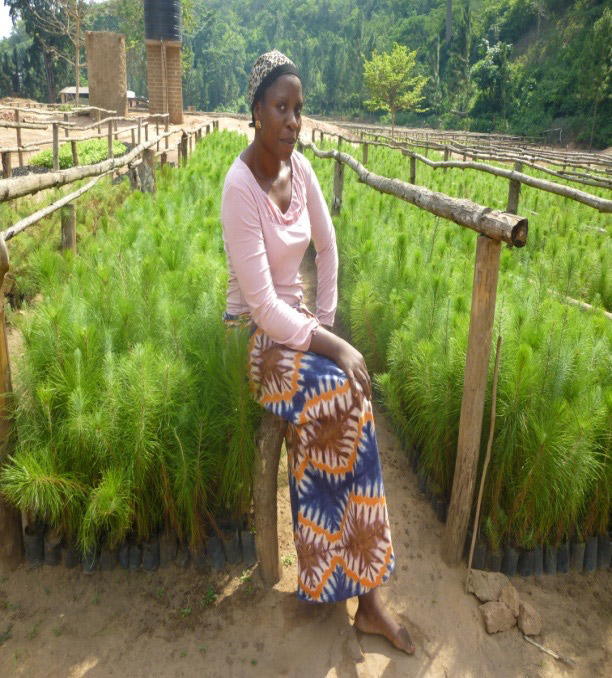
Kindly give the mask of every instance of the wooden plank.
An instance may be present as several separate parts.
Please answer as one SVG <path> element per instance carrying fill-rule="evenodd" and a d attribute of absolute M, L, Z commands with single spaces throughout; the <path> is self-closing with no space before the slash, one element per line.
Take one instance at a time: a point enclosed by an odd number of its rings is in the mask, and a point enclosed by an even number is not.
<path fill-rule="evenodd" d="M 453 484 L 442 548 L 442 556 L 447 565 L 454 566 L 461 562 L 471 512 L 478 462 L 484 405 L 494 317 L 501 248 L 500 241 L 480 235 L 477 240 L 468 344 L 460 419 L 457 452 Z"/>

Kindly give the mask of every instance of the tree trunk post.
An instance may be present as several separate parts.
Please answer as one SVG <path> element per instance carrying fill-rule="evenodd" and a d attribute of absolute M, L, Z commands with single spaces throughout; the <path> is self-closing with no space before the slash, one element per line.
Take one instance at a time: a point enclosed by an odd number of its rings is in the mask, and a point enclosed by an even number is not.
<path fill-rule="evenodd" d="M 287 421 L 267 411 L 263 415 L 257 437 L 257 451 L 255 462 L 253 491 L 255 512 L 256 546 L 262 579 L 267 586 L 271 586 L 278 582 L 282 575 L 278 540 L 277 519 L 277 476 L 282 443 L 287 427 Z"/>
<path fill-rule="evenodd" d="M 164 129 L 164 130 L 166 134 L 169 130 L 169 116 L 167 115 L 165 116 Z M 168 150 L 169 146 L 169 136 L 165 136 L 165 149 Z"/>
<path fill-rule="evenodd" d="M 53 132 L 53 147 L 52 151 L 53 163 L 53 170 L 55 171 L 59 170 L 59 132 L 58 123 L 54 122 L 52 126 Z"/>
<path fill-rule="evenodd" d="M 320 142 L 322 145 L 324 138 L 324 134 L 323 130 L 320 130 Z"/>
<path fill-rule="evenodd" d="M 164 167 L 166 165 L 167 161 L 167 154 L 165 151 L 161 153 L 160 158 L 160 167 Z"/>
<path fill-rule="evenodd" d="M 61 208 L 61 251 L 64 252 L 69 249 L 76 253 L 76 207 L 74 203 L 69 203 L 69 204 Z"/>
<path fill-rule="evenodd" d="M 187 155 L 188 151 L 187 140 L 187 135 L 184 131 L 181 136 L 180 146 L 181 166 L 185 166 L 187 163 Z"/>
<path fill-rule="evenodd" d="M 188 137 L 189 155 L 191 155 L 193 147 L 193 135 L 191 134 L 190 133 Z"/>
<path fill-rule="evenodd" d="M 0 236 L 0 334 L 0 374 L 2 378 L 2 395 L 0 399 L 0 466 L 5 463 L 6 457 L 10 453 L 13 424 L 10 414 L 9 403 L 12 393 L 12 386 L 4 307 L 4 284 L 5 276 L 9 269 L 9 261 L 8 252 L 4 239 Z M 17 568 L 23 562 L 24 552 L 21 514 L 0 495 L 0 572 L 8 572 Z"/>
<path fill-rule="evenodd" d="M 139 175 L 138 169 L 130 164 L 128 167 L 128 176 L 130 183 L 131 190 L 141 190 L 140 186 Z"/>
<path fill-rule="evenodd" d="M 337 146 L 338 150 L 340 150 L 341 149 L 343 137 L 340 135 L 338 135 Z"/>
<path fill-rule="evenodd" d="M 8 151 L 3 151 L 1 154 L 2 158 L 2 162 L 3 178 L 7 179 L 12 177 L 12 162 L 11 153 Z"/>
<path fill-rule="evenodd" d="M 145 141 L 148 141 L 149 139 L 149 121 L 145 121 L 144 124 L 144 135 Z"/>
<path fill-rule="evenodd" d="M 205 130 L 205 134 L 208 136 L 210 133 L 210 124 L 206 124 Z"/>
<path fill-rule="evenodd" d="M 131 143 L 133 147 L 135 144 L 135 130 L 133 127 L 131 130 Z"/>
<path fill-rule="evenodd" d="M 18 150 L 18 159 L 19 167 L 23 166 L 23 158 L 22 143 L 21 128 L 17 126 L 16 131 L 16 138 Z M 17 107 L 14 112 L 15 121 L 18 125 L 20 122 L 20 112 Z"/>
<path fill-rule="evenodd" d="M 108 158 L 111 159 L 114 157 L 113 146 L 113 126 L 111 120 L 108 124 L 107 136 L 108 152 Z"/>
<path fill-rule="evenodd" d="M 159 122 L 159 118 L 156 118 L 156 136 L 159 137 L 159 128 L 160 130 Z M 157 141 L 156 148 L 157 151 L 159 151 L 159 141 Z"/>
<path fill-rule="evenodd" d="M 78 163 L 78 158 L 77 141 L 74 139 L 70 141 L 73 164 L 74 167 L 78 166 L 79 162 Z"/>
<path fill-rule="evenodd" d="M 494 317 L 501 248 L 501 241 L 492 239 L 484 235 L 479 235 L 477 241 L 468 344 L 465 369 L 456 461 L 451 498 L 442 547 L 442 559 L 450 566 L 458 565 L 462 557 L 470 517 L 479 456 L 481 432 Z"/>
<path fill-rule="evenodd" d="M 339 160 L 335 161 L 333 190 L 332 207 L 331 215 L 338 215 L 340 212 L 342 204 L 344 169 L 344 164 Z"/>
<path fill-rule="evenodd" d="M 416 159 L 413 155 L 410 158 L 410 183 L 414 185 L 415 183 L 416 185 Z"/>
<path fill-rule="evenodd" d="M 137 125 L 138 125 L 137 130 L 137 141 L 138 145 L 140 145 L 142 141 L 142 118 L 138 116 Z"/>
<path fill-rule="evenodd" d="M 508 203 L 506 212 L 517 215 L 521 186 L 521 182 L 513 179 L 509 181 Z M 522 172 L 522 163 L 518 162 L 514 162 L 514 169 L 518 172 Z"/>
<path fill-rule="evenodd" d="M 444 152 L 444 160 L 446 163 L 449 159 L 449 152 L 448 147 L 445 147 Z M 444 167 L 444 172 L 445 174 L 448 168 L 446 167 Z"/>
<path fill-rule="evenodd" d="M 64 123 L 68 123 L 69 121 L 69 115 L 68 113 L 64 113 L 63 117 L 64 121 Z M 69 136 L 69 128 L 66 126 L 64 129 L 65 134 L 65 138 L 68 138 Z"/>
<path fill-rule="evenodd" d="M 363 146 L 363 164 L 366 165 L 368 161 L 368 143 L 364 141 Z"/>

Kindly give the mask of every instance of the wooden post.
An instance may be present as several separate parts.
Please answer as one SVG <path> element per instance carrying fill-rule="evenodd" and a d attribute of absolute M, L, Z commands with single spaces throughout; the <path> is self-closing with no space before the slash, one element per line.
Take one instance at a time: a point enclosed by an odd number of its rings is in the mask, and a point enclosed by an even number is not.
<path fill-rule="evenodd" d="M 23 166 L 23 158 L 22 143 L 21 128 L 17 126 L 16 131 L 16 136 L 18 151 L 18 161 L 19 167 Z M 16 108 L 14 113 L 15 117 L 15 121 L 18 125 L 20 122 L 20 112 L 18 108 Z"/>
<path fill-rule="evenodd" d="M 191 155 L 193 146 L 192 145 L 193 139 L 193 135 L 191 134 L 190 133 L 188 137 L 189 155 Z"/>
<path fill-rule="evenodd" d="M 320 130 L 320 142 L 322 145 L 324 138 L 324 134 L 323 130 Z"/>
<path fill-rule="evenodd" d="M 3 151 L 1 154 L 2 158 L 3 178 L 6 179 L 12 177 L 12 170 L 11 153 L 7 151 Z"/>
<path fill-rule="evenodd" d="M 72 203 L 69 204 L 61 208 L 61 251 L 63 252 L 69 249 L 76 253 L 76 206 Z"/>
<path fill-rule="evenodd" d="M 141 190 L 138 169 L 130 164 L 128 166 L 128 176 L 130 183 L 131 190 Z"/>
<path fill-rule="evenodd" d="M 368 161 L 368 143 L 364 141 L 363 146 L 363 164 L 366 165 Z"/>
<path fill-rule="evenodd" d="M 53 122 L 53 170 L 55 171 L 59 170 L 59 128 L 57 122 Z"/>
<path fill-rule="evenodd" d="M 149 139 L 149 121 L 145 121 L 144 124 L 144 133 L 145 141 L 148 141 Z"/>
<path fill-rule="evenodd" d="M 429 149 L 428 145 L 425 145 L 425 149 L 424 154 L 427 159 L 428 156 Z"/>
<path fill-rule="evenodd" d="M 156 118 L 156 136 L 159 136 L 159 118 Z M 159 140 L 156 145 L 156 148 L 158 152 L 159 150 Z"/>
<path fill-rule="evenodd" d="M 132 126 L 131 133 L 131 143 L 134 147 L 135 143 L 135 130 Z"/>
<path fill-rule="evenodd" d="M 506 212 L 517 215 L 521 186 L 521 182 L 516 180 L 510 179 L 509 184 L 508 203 Z M 514 169 L 518 172 L 522 172 L 522 163 L 518 162 L 514 162 Z"/>
<path fill-rule="evenodd" d="M 140 145 L 142 140 L 142 118 L 138 116 L 137 139 L 137 144 Z"/>
<path fill-rule="evenodd" d="M 316 131 L 314 127 L 312 130 L 311 138 L 313 145 L 315 142 L 315 135 Z"/>
<path fill-rule="evenodd" d="M 416 185 L 416 159 L 413 155 L 410 158 L 410 183 L 414 185 L 415 183 Z"/>
<path fill-rule="evenodd" d="M 184 131 L 181 136 L 180 147 L 181 150 L 180 155 L 180 165 L 185 166 L 187 162 L 188 156 L 187 135 Z"/>
<path fill-rule="evenodd" d="M 160 166 L 163 167 L 166 165 L 167 161 L 167 154 L 166 152 L 162 152 L 160 156 Z"/>
<path fill-rule="evenodd" d="M 65 123 L 67 123 L 69 121 L 69 117 L 68 113 L 64 113 L 63 118 Z M 66 127 L 64 129 L 65 134 L 65 138 L 68 138 L 69 136 L 69 129 L 70 128 Z"/>
<path fill-rule="evenodd" d="M 255 462 L 253 491 L 255 514 L 255 538 L 262 579 L 267 586 L 271 586 L 278 582 L 282 575 L 278 541 L 277 520 L 277 475 L 282 444 L 287 426 L 287 421 L 265 410 L 257 436 L 257 451 Z"/>
<path fill-rule="evenodd" d="M 210 124 L 206 124 L 205 132 L 207 136 L 208 135 L 210 134 Z"/>
<path fill-rule="evenodd" d="M 338 138 L 337 145 L 338 150 L 340 150 L 341 149 L 343 137 L 342 136 L 338 134 Z"/>
<path fill-rule="evenodd" d="M 451 497 L 442 548 L 442 556 L 447 565 L 454 566 L 461 562 L 471 511 L 478 462 L 483 414 L 494 317 L 501 248 L 501 241 L 492 239 L 484 235 L 479 235 L 477 241 L 470 323 L 458 439 L 457 456 Z"/>
<path fill-rule="evenodd" d="M 74 167 L 78 166 L 79 162 L 78 163 L 78 158 L 77 141 L 74 139 L 70 141 L 71 145 L 71 149 L 73 164 Z"/>
<path fill-rule="evenodd" d="M 445 162 L 448 161 L 449 157 L 449 152 L 448 147 L 445 147 L 444 152 L 444 160 Z M 448 168 L 444 167 L 444 171 L 446 174 L 447 169 Z"/>
<path fill-rule="evenodd" d="M 114 158 L 113 145 L 113 128 L 112 121 L 109 121 L 108 124 L 107 138 L 108 144 L 108 158 Z"/>
<path fill-rule="evenodd" d="M 335 162 L 332 207 L 331 215 L 338 215 L 340 212 L 342 204 L 343 183 L 344 171 L 344 165 L 340 160 L 336 160 Z"/>
<path fill-rule="evenodd" d="M 155 152 L 153 148 L 147 148 L 143 153 L 143 161 L 141 165 L 143 168 L 143 172 L 141 176 L 143 180 L 142 183 L 142 190 L 146 192 L 155 193 L 156 191 L 155 168 Z"/>
<path fill-rule="evenodd" d="M 5 461 L 7 456 L 11 451 L 9 445 L 12 438 L 12 431 L 13 423 L 11 417 L 9 400 L 12 394 L 12 386 L 4 307 L 5 292 L 4 285 L 5 276 L 9 269 L 9 257 L 4 239 L 0 236 L 0 334 L 0 372 L 2 393 L 0 397 L 0 467 Z M 0 495 L 0 572 L 7 572 L 15 569 L 23 562 L 24 554 L 21 514 Z"/>
<path fill-rule="evenodd" d="M 164 125 L 164 129 L 166 133 L 169 131 L 169 117 L 170 116 L 166 115 Z M 165 145 L 166 151 L 169 147 L 169 136 L 165 136 Z"/>
<path fill-rule="evenodd" d="M 101 119 L 101 111 L 97 110 L 96 113 L 96 118 L 99 123 Z M 97 125 L 97 132 L 100 137 L 101 135 L 101 125 Z"/>

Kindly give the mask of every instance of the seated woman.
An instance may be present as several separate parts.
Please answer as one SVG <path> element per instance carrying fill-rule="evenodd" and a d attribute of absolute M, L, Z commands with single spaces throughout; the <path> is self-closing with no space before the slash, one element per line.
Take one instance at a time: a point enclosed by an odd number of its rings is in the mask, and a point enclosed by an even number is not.
<path fill-rule="evenodd" d="M 222 197 L 221 216 L 229 274 L 225 322 L 230 326 L 245 323 L 250 327 L 249 380 L 254 397 L 262 406 L 289 421 L 286 436 L 293 529 L 298 561 L 297 596 L 302 600 L 323 603 L 359 596 L 355 627 L 366 633 L 383 634 L 397 647 L 412 655 L 415 649 L 405 628 L 396 622 L 385 609 L 378 590 L 394 570 L 395 564 L 371 403 L 371 383 L 363 357 L 353 346 L 330 331 L 336 312 L 338 259 L 333 225 L 315 173 L 306 157 L 294 149 L 301 129 L 302 87 L 296 66 L 277 50 L 259 56 L 250 75 L 248 95 L 255 132 L 254 141 L 236 158 L 226 176 Z M 316 249 L 317 287 L 316 315 L 304 305 L 299 266 L 312 237 Z"/>

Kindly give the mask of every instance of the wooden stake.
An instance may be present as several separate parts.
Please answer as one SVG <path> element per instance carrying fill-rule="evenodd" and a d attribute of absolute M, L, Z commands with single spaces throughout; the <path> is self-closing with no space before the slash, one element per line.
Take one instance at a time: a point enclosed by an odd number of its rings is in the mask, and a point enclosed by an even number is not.
<path fill-rule="evenodd" d="M 61 251 L 63 252 L 69 249 L 76 253 L 76 207 L 74 203 L 71 203 L 61 208 Z"/>
<path fill-rule="evenodd" d="M 65 123 L 69 122 L 69 117 L 68 113 L 64 113 L 63 118 Z M 65 134 L 65 138 L 68 138 L 69 136 L 69 129 L 70 128 L 66 127 L 64 129 Z"/>
<path fill-rule="evenodd" d="M 470 323 L 459 430 L 457 454 L 452 491 L 442 548 L 442 559 L 450 566 L 458 565 L 462 557 L 471 510 L 478 458 L 484 405 L 487 371 L 489 361 L 501 248 L 501 242 L 479 234 L 477 241 Z"/>
<path fill-rule="evenodd" d="M 53 128 L 53 170 L 55 171 L 59 170 L 59 130 L 58 123 L 54 122 L 52 126 Z"/>
<path fill-rule="evenodd" d="M 135 134 L 135 130 L 133 127 L 131 130 L 131 142 L 133 146 L 136 145 Z"/>
<path fill-rule="evenodd" d="M 166 134 L 169 130 L 169 117 L 167 114 L 164 120 L 164 128 Z M 169 136 L 165 136 L 165 145 L 166 151 L 169 147 Z"/>
<path fill-rule="evenodd" d="M 159 118 L 156 118 L 156 136 L 159 136 Z M 159 150 L 159 140 L 156 145 L 156 148 L 158 152 Z"/>
<path fill-rule="evenodd" d="M 187 135 L 184 131 L 181 136 L 180 147 L 181 151 L 180 156 L 181 154 L 181 165 L 184 166 L 187 164 L 188 154 Z"/>
<path fill-rule="evenodd" d="M 108 158 L 114 158 L 113 143 L 113 126 L 111 120 L 108 124 L 107 138 L 108 144 Z"/>
<path fill-rule="evenodd" d="M 10 151 L 3 151 L 1 154 L 2 160 L 3 178 L 5 179 L 12 178 L 12 160 Z"/>
<path fill-rule="evenodd" d="M 73 139 L 73 140 L 70 141 L 71 145 L 71 149 L 73 164 L 75 167 L 79 165 L 78 158 L 77 141 Z"/>
<path fill-rule="evenodd" d="M 445 147 L 444 152 L 444 160 L 445 162 L 448 161 L 449 157 L 449 151 L 448 147 Z M 444 167 L 444 169 L 445 174 L 448 168 Z"/>
<path fill-rule="evenodd" d="M 12 396 L 12 388 L 10 364 L 9 358 L 4 307 L 5 293 L 5 277 L 10 267 L 8 252 L 4 239 L 0 236 L 0 335 L 0 369 L 2 393 L 0 397 L 0 466 L 4 464 L 8 454 L 11 452 L 13 424 L 9 407 L 9 401 Z M 21 514 L 0 495 L 0 572 L 7 572 L 15 569 L 23 562 L 24 553 Z"/>
<path fill-rule="evenodd" d="M 147 148 L 143 153 L 143 161 L 141 165 L 144 169 L 142 186 L 142 190 L 147 192 L 154 193 L 156 192 L 155 165 L 155 152 L 153 148 Z"/>
<path fill-rule="evenodd" d="M 313 128 L 311 134 L 311 138 L 313 145 L 315 142 L 315 134 L 316 132 L 315 128 Z"/>
<path fill-rule="evenodd" d="M 482 472 L 475 517 L 474 520 L 474 526 L 470 550 L 469 554 L 467 574 L 465 584 L 465 591 L 467 592 L 474 550 L 479 527 L 481 503 L 487 471 L 490 460 L 493 439 L 495 426 L 496 400 L 498 375 L 499 361 L 502 339 L 500 334 L 497 341 L 492 396 L 492 405 L 490 426 L 490 430 L 485 459 Z"/>
<path fill-rule="evenodd" d="M 521 182 L 516 180 L 511 179 L 509 182 L 508 204 L 506 212 L 517 215 L 521 186 Z M 514 162 L 514 169 L 518 172 L 522 172 L 522 163 L 518 162 Z"/>
<path fill-rule="evenodd" d="M 22 145 L 21 128 L 18 126 L 16 129 L 16 136 L 18 151 L 18 159 L 19 167 L 23 166 L 23 152 L 21 149 Z M 20 122 L 20 112 L 17 107 L 15 110 L 15 121 L 18 125 Z"/>
<path fill-rule="evenodd" d="M 207 136 L 208 135 L 210 134 L 210 124 L 206 124 L 205 132 Z"/>
<path fill-rule="evenodd" d="M 366 142 L 364 142 L 363 147 L 363 164 L 366 165 L 368 161 L 368 143 Z"/>
<path fill-rule="evenodd" d="M 287 421 L 267 411 L 263 415 L 257 437 L 257 451 L 255 462 L 253 492 L 255 512 L 256 544 L 262 578 L 267 586 L 272 586 L 280 580 L 282 573 L 279 550 L 277 524 L 277 481 L 279 461 L 283 439 L 287 428 Z"/>
<path fill-rule="evenodd" d="M 333 192 L 331 215 L 338 215 L 340 212 L 342 204 L 344 169 L 344 165 L 341 161 L 337 160 L 335 162 Z"/>
<path fill-rule="evenodd" d="M 412 184 L 416 184 L 416 158 L 412 155 L 410 158 L 410 183 Z"/>
<path fill-rule="evenodd" d="M 138 122 L 137 133 L 137 142 L 139 146 L 141 144 L 142 136 L 142 118 L 138 116 L 137 124 Z"/>

